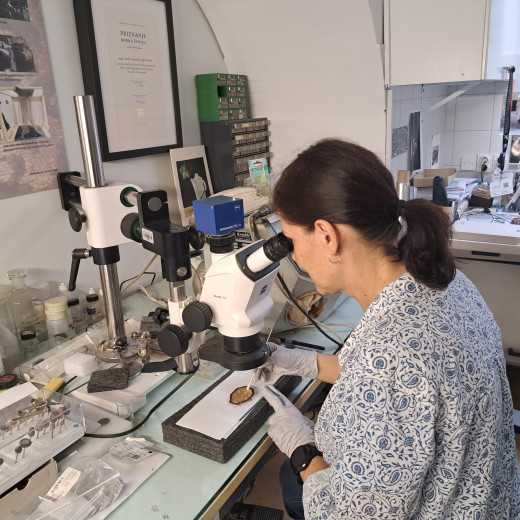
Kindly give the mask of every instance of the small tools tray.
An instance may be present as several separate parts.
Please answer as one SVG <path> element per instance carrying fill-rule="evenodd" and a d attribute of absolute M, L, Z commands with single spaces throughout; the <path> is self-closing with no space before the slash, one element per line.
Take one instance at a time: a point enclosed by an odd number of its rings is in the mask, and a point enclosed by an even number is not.
<path fill-rule="evenodd" d="M 220 463 L 225 463 L 233 456 L 266 421 L 272 410 L 269 404 L 264 400 L 258 402 L 241 422 L 237 428 L 226 438 L 217 440 L 194 430 L 177 425 L 178 421 L 209 393 L 231 375 L 228 373 L 217 381 L 198 397 L 162 423 L 163 435 L 163 440 L 178 447 Z M 300 376 L 287 376 L 280 379 L 276 386 L 281 393 L 288 395 L 302 381 Z"/>

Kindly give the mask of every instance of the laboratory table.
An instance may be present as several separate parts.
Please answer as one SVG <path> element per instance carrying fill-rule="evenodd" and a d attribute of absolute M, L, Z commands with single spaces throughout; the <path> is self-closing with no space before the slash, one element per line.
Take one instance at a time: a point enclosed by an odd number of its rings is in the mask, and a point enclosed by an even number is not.
<path fill-rule="evenodd" d="M 170 459 L 165 463 L 132 494 L 107 517 L 112 520 L 145 518 L 154 519 L 189 520 L 193 519 L 210 520 L 218 517 L 219 511 L 229 509 L 241 484 L 253 470 L 262 464 L 262 458 L 273 444 L 267 433 L 267 423 L 262 426 L 227 463 L 221 464 L 163 442 L 161 423 L 181 408 L 193 400 L 215 381 L 194 376 L 177 392 L 155 411 L 148 421 L 131 436 L 144 437 L 154 442 L 158 450 L 170 455 Z M 344 325 L 356 326 L 363 313 L 357 302 L 349 297 L 324 321 L 344 339 L 352 329 Z M 325 347 L 325 352 L 333 352 L 338 347 L 313 328 L 283 332 L 283 338 L 296 339 Z M 143 416 L 172 389 L 188 376 L 174 374 L 146 396 L 148 402 L 138 413 Z M 123 301 L 125 318 L 145 314 L 157 306 L 141 293 L 136 293 Z M 289 396 L 300 409 L 317 390 L 320 382 L 304 379 Z M 86 439 L 90 453 L 102 452 L 119 439 Z M 167 282 L 158 282 L 150 291 L 154 297 L 165 297 L 168 293 Z"/>

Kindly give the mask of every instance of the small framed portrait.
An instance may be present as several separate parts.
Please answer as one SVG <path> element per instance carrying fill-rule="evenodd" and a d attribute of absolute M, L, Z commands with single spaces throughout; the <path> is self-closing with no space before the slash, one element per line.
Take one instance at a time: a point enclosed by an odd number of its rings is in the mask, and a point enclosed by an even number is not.
<path fill-rule="evenodd" d="M 193 225 L 193 201 L 207 198 L 213 194 L 213 189 L 209 173 L 204 145 L 190 147 L 171 149 L 170 154 L 171 159 L 178 206 L 181 222 L 183 226 Z"/>

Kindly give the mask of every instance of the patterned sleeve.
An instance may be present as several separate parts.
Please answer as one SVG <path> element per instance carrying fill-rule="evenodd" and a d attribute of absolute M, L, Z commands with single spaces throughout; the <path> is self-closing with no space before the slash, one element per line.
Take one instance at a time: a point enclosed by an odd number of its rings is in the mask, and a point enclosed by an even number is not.
<path fill-rule="evenodd" d="M 400 337 L 369 339 L 345 365 L 320 413 L 321 427 L 317 436 L 317 442 L 321 449 L 319 432 L 326 431 L 327 435 L 324 457 L 330 468 L 312 474 L 305 483 L 303 494 L 305 518 L 309 520 L 332 520 L 348 518 L 369 519 L 407 519 L 417 507 L 427 468 L 433 459 L 434 449 L 435 392 L 427 376 L 428 370 L 412 348 L 394 348 L 395 344 L 414 345 L 414 334 L 420 334 L 419 330 L 400 330 Z"/>

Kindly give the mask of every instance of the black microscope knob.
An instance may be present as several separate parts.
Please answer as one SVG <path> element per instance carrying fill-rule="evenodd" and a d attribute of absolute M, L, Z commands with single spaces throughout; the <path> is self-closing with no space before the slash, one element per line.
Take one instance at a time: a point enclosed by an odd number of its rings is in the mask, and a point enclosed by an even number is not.
<path fill-rule="evenodd" d="M 170 325 L 165 325 L 158 335 L 158 344 L 162 351 L 167 355 L 171 357 L 176 357 L 186 352 L 188 348 L 191 335 L 191 333 L 184 329 L 174 324 L 168 324 Z"/>
<path fill-rule="evenodd" d="M 188 304 L 184 309 L 182 313 L 182 319 L 188 329 L 194 332 L 202 332 L 210 327 L 213 317 L 213 313 L 210 307 L 204 303 L 199 301 L 195 301 Z"/>

